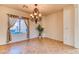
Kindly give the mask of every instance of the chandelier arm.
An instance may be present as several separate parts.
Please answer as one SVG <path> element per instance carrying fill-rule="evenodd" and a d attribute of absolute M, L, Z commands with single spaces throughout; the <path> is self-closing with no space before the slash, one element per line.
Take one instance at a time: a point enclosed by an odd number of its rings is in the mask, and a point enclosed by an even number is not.
<path fill-rule="evenodd" d="M 42 20 L 41 13 L 40 14 L 38 7 L 37 9 L 37 4 L 35 4 L 35 7 L 33 13 L 29 16 L 31 16 L 31 19 L 33 22 L 34 20 L 37 25 L 37 22 Z"/>

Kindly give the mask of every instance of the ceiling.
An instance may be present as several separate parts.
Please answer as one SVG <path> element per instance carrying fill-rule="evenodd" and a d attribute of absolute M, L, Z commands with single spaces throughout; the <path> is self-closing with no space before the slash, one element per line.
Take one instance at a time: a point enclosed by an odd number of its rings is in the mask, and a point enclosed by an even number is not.
<path fill-rule="evenodd" d="M 47 15 L 52 13 L 58 11 L 58 10 L 62 10 L 64 7 L 66 7 L 66 6 L 71 6 L 72 4 L 38 4 L 37 8 L 38 7 L 39 11 L 42 13 L 42 15 Z M 34 4 L 25 4 L 27 7 L 25 7 L 23 8 L 23 6 L 24 4 L 2 4 L 2 6 L 6 6 L 6 7 L 13 8 L 13 9 L 16 9 L 27 13 L 32 13 L 35 6 L 34 6 Z M 28 8 L 27 8 L 28 7 Z"/>

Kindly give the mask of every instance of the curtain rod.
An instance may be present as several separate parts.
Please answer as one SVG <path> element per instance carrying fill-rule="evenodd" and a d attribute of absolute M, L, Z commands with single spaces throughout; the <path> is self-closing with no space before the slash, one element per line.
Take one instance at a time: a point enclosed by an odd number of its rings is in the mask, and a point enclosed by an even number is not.
<path fill-rule="evenodd" d="M 30 18 L 26 17 L 16 15 L 10 14 L 6 14 L 10 17 L 20 18 L 20 17 L 24 19 L 28 19 Z"/>

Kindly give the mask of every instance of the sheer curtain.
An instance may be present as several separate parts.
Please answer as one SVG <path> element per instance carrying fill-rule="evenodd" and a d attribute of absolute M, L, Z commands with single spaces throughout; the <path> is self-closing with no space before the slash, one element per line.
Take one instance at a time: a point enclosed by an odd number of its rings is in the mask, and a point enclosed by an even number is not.
<path fill-rule="evenodd" d="M 14 26 L 17 20 L 19 20 L 23 19 L 25 23 L 28 30 L 26 30 L 27 34 L 26 33 L 28 39 L 29 37 L 29 20 L 25 18 L 17 16 L 12 15 L 8 15 L 8 32 L 7 30 L 8 34 L 7 32 L 8 37 L 7 38 L 7 42 L 11 41 L 12 40 L 11 31 L 10 33 L 10 28 Z"/>
<path fill-rule="evenodd" d="M 29 37 L 29 20 L 27 19 L 28 20 L 24 19 L 25 25 L 26 23 L 27 31 L 26 29 L 27 34 L 26 35 L 28 39 Z"/>
<path fill-rule="evenodd" d="M 10 28 L 14 26 L 18 18 L 12 16 L 8 16 L 8 37 L 7 42 L 11 41 L 11 37 Z"/>

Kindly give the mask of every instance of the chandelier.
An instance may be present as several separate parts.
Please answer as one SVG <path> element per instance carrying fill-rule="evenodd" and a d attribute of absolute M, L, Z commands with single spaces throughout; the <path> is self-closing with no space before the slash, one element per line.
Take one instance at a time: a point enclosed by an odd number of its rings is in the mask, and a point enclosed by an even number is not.
<path fill-rule="evenodd" d="M 30 15 L 31 20 L 35 22 L 36 24 L 41 21 L 42 17 L 41 12 L 40 14 L 38 7 L 37 9 L 37 4 L 35 4 L 35 7 L 33 13 L 31 14 Z"/>

